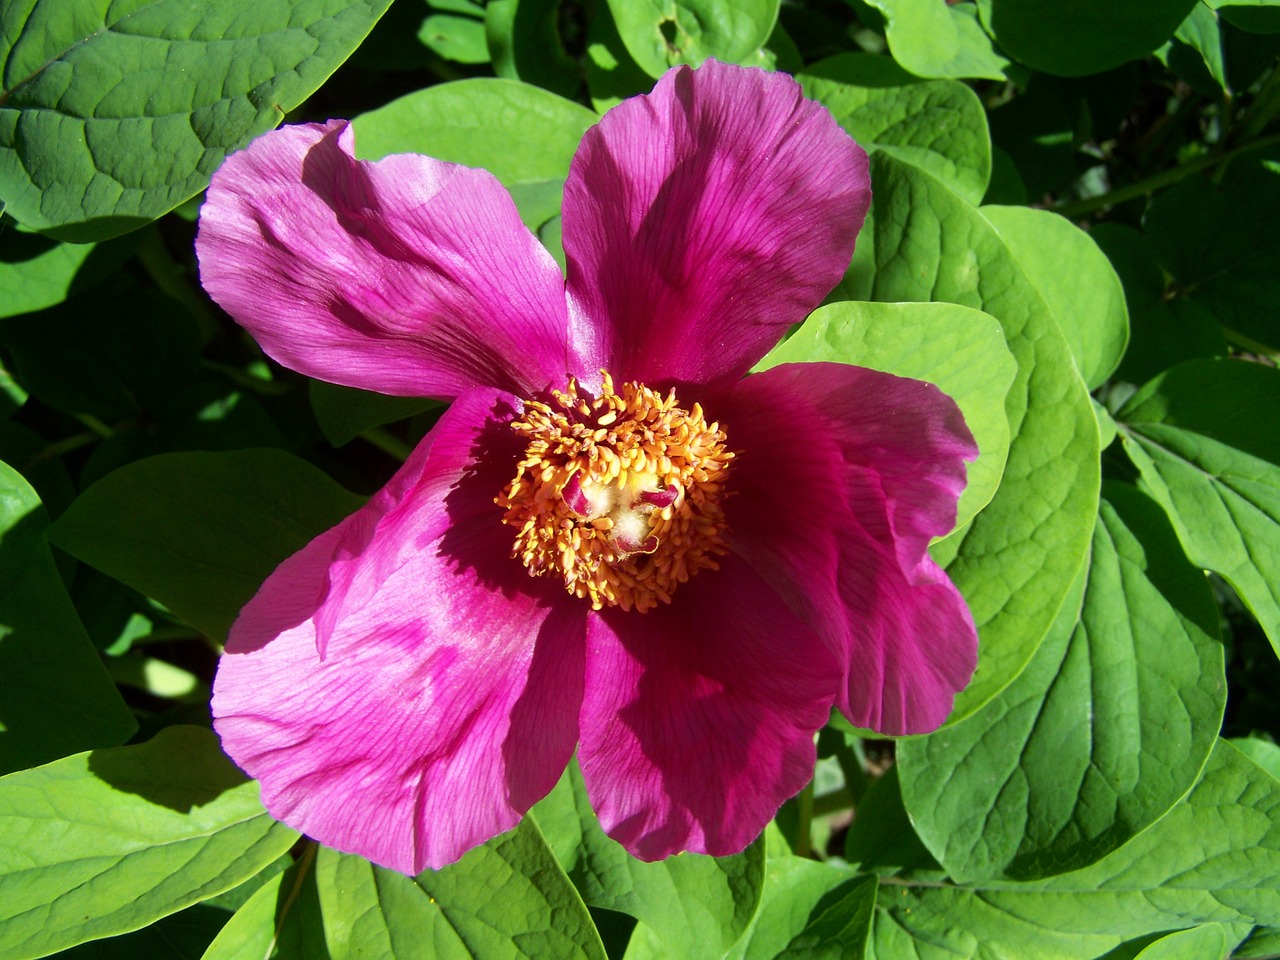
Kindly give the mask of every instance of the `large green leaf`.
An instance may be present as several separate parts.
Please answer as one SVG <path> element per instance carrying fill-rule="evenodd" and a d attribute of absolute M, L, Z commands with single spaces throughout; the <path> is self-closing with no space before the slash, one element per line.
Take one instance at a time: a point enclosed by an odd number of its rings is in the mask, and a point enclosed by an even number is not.
<path fill-rule="evenodd" d="M 50 761 L 78 751 L 121 744 L 136 731 L 136 722 L 108 676 L 69 599 L 44 536 L 48 520 L 38 497 L 20 474 L 0 462 L 0 774 Z"/>
<path fill-rule="evenodd" d="M 688 853 L 650 864 L 636 859 L 603 833 L 590 807 L 579 768 L 574 762 L 548 797 L 534 807 L 535 816 L 557 858 L 588 904 L 634 916 L 653 931 L 668 958 L 720 956 L 743 933 L 756 909 L 764 879 L 764 843 L 757 843 L 736 856 L 717 858 Z"/>
<path fill-rule="evenodd" d="M 1000 323 L 980 311 L 950 303 L 911 303 L 837 302 L 818 308 L 793 336 L 773 350 L 759 365 L 764 368 L 787 362 L 833 361 L 868 367 L 901 376 L 932 381 L 957 402 L 979 446 L 980 458 L 968 467 L 968 485 L 959 503 L 956 527 L 962 526 L 989 502 L 1000 482 L 1008 453 L 1009 427 L 1003 403 L 1018 366 L 1006 346 Z"/>
<path fill-rule="evenodd" d="M 607 0 L 621 39 L 636 63 L 652 77 L 658 78 L 671 67 L 680 64 L 698 65 L 709 58 L 734 63 L 750 61 L 771 35 L 778 15 L 779 0 Z"/>
<path fill-rule="evenodd" d="M 51 540 L 60 548 L 165 605 L 178 616 L 215 639 L 224 637 L 237 613 L 279 563 L 360 506 L 362 500 L 346 491 L 313 466 L 281 450 L 260 449 L 218 453 L 170 453 L 138 461 L 111 473 L 83 493 L 50 529 Z"/>
<path fill-rule="evenodd" d="M 433 86 L 397 99 L 378 109 L 361 115 L 354 120 L 358 156 L 373 160 L 392 153 L 416 152 L 444 160 L 487 169 L 507 186 L 534 181 L 563 180 L 581 136 L 599 118 L 592 110 L 538 87 L 508 79 L 478 78 Z"/>
<path fill-rule="evenodd" d="M 1235 360 L 1192 360 L 1174 367 L 1139 390 L 1117 414 L 1125 449 L 1139 470 L 1147 490 L 1169 512 L 1190 561 L 1227 579 L 1254 613 L 1276 649 L 1280 650 L 1280 420 L 1273 413 L 1280 408 L 1280 370 Z"/>
<path fill-rule="evenodd" d="M 159 918 L 234 887 L 279 857 L 296 841 L 297 834 L 271 819 L 259 803 L 257 783 L 246 781 L 221 752 L 214 734 L 197 727 L 170 727 L 145 744 L 88 752 L 0 778 L 0 925 L 0 959 L 11 960 L 40 957 L 81 942 L 135 930 Z"/>
<path fill-rule="evenodd" d="M 980 661 L 974 680 L 958 699 L 956 717 L 964 716 L 991 698 L 1021 670 L 1053 621 L 1087 553 L 1097 504 L 1100 468 L 1098 430 L 1088 393 L 1050 310 L 999 235 L 981 213 L 931 176 L 883 152 L 872 158 L 872 180 L 876 184 L 870 298 L 888 301 L 948 301 L 984 310 L 999 320 L 1019 370 L 1005 401 L 1012 439 L 1002 484 L 989 504 L 975 519 L 947 570 L 968 601 L 980 632 Z"/>
<path fill-rule="evenodd" d="M 943 4 L 927 0 L 867 0 L 868 4 L 883 13 L 886 19 L 886 39 L 895 60 L 904 68 L 917 76 L 936 78 L 983 78 L 1003 80 L 1009 61 L 994 50 L 992 42 L 977 20 L 976 7 L 969 4 Z"/>
<path fill-rule="evenodd" d="M 321 849 L 316 864 L 316 879 L 329 953 L 336 960 L 359 957 L 402 958 L 430 957 L 484 960 L 555 957 L 567 960 L 604 960 L 605 954 L 586 907 L 558 865 L 534 823 L 527 820 L 517 828 L 477 848 L 449 867 L 409 877 L 375 866 L 361 858 Z"/>
<path fill-rule="evenodd" d="M 1099 387 L 1115 371 L 1128 343 L 1129 327 L 1124 288 L 1109 260 L 1087 233 L 1055 213 L 1022 206 L 984 206 L 981 214 L 994 226 L 1020 266 L 1053 313 L 1089 389 Z"/>
<path fill-rule="evenodd" d="M 964 84 L 951 80 L 922 81 L 906 73 L 888 58 L 856 53 L 837 55 L 806 67 L 798 77 L 807 95 L 823 104 L 858 142 L 870 152 L 882 152 L 930 172 L 970 202 L 977 204 L 986 192 L 991 170 L 991 149 L 985 113 L 975 93 Z M 883 187 L 873 178 L 877 195 Z"/>
<path fill-rule="evenodd" d="M 26 225 L 72 241 L 99 239 L 129 230 L 165 213 L 204 188 L 226 155 L 272 127 L 321 85 L 370 30 L 391 0 L 260 0 L 248 5 L 236 0 L 206 0 L 195 5 L 184 0 L 17 0 L 0 7 L 0 194 L 10 215 Z"/>
<path fill-rule="evenodd" d="M 882 880 L 873 938 L 876 960 L 955 960 L 958 956 L 980 960 L 1087 960 L 1099 957 L 1128 940 L 1209 923 L 1226 924 L 1230 941 L 1241 939 L 1253 924 L 1276 924 L 1280 910 L 1280 783 L 1228 744 L 1218 742 L 1201 779 L 1189 795 L 1152 826 L 1092 866 L 1035 883 L 992 882 L 966 886 L 910 880 Z"/>
<path fill-rule="evenodd" d="M 1109 0 L 1082 0 L 1047 4 L 1040 0 L 977 0 L 982 22 L 1007 54 L 1036 70 L 1063 76 L 1077 76 L 1100 72 L 1155 50 L 1169 38 L 1199 0 L 1143 0 L 1139 4 Z"/>
<path fill-rule="evenodd" d="M 1024 672 L 979 712 L 935 735 L 902 743 L 898 753 L 903 799 L 920 836 L 954 879 L 964 882 L 1002 876 L 1026 881 L 1092 864 L 1154 822 L 1187 792 L 1200 774 L 1221 725 L 1226 696 L 1222 646 L 1217 637 L 1217 609 L 1203 573 L 1182 558 L 1174 532 L 1158 506 L 1130 486 L 1105 485 L 1080 609 L 1069 605 Z"/>

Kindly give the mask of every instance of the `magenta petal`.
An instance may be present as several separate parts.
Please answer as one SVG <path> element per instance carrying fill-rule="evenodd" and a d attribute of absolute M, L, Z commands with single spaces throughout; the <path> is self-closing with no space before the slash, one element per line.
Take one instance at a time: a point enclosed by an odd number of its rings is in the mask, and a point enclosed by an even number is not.
<path fill-rule="evenodd" d="M 827 363 L 786 364 L 745 379 L 714 412 L 741 453 L 735 463 L 735 496 L 725 502 L 733 549 L 763 575 L 822 635 L 841 661 L 845 682 L 835 704 L 856 725 L 895 735 L 929 732 L 946 720 L 956 693 L 968 683 L 976 664 L 977 638 L 972 618 L 959 592 L 925 552 L 931 538 L 949 532 L 955 521 L 957 499 L 965 484 L 964 461 L 976 458 L 977 450 L 955 402 L 930 384 L 857 367 Z"/>
<path fill-rule="evenodd" d="M 704 382 L 740 376 L 774 344 L 789 326 L 802 320 L 838 282 L 849 263 L 871 197 L 866 155 L 821 106 L 803 97 L 800 86 L 787 76 L 710 61 L 694 71 L 682 66 L 666 73 L 649 95 L 633 98 L 614 108 L 586 134 L 571 167 L 564 198 L 563 236 L 577 337 L 588 342 L 614 376 L 650 382 Z"/>
<path fill-rule="evenodd" d="M 673 603 L 639 615 L 608 609 L 588 619 L 587 690 L 580 719 L 582 740 L 579 757 L 590 800 L 606 832 L 639 858 L 652 861 L 686 849 L 723 856 L 740 851 L 758 835 L 784 800 L 797 792 L 812 775 L 815 756 L 813 734 L 828 718 L 838 669 L 822 643 L 745 564 L 729 556 L 720 571 L 703 571 L 676 592 Z"/>
<path fill-rule="evenodd" d="M 216 726 L 228 755 L 261 783 L 263 800 L 272 815 L 328 845 L 410 874 L 454 861 L 469 848 L 509 828 L 553 786 L 573 752 L 583 686 L 585 606 L 572 603 L 557 585 L 532 580 L 510 556 L 511 538 L 492 499 L 512 467 L 506 400 L 490 391 L 473 391 L 460 397 L 384 491 L 356 514 L 291 557 L 270 577 L 237 619 L 216 676 L 213 704 Z M 323 657 L 316 648 L 319 622 L 330 632 Z"/>
<path fill-rule="evenodd" d="M 213 178 L 201 215 L 196 246 L 204 288 L 280 363 L 318 379 L 396 395 L 451 397 L 473 386 L 492 386 L 524 395 L 565 380 L 567 319 L 562 276 L 553 260 L 521 222 L 509 195 L 490 173 L 415 155 L 393 155 L 375 163 L 354 160 L 352 128 L 342 120 L 323 125 L 287 126 L 258 138 L 246 149 L 230 156 Z"/>

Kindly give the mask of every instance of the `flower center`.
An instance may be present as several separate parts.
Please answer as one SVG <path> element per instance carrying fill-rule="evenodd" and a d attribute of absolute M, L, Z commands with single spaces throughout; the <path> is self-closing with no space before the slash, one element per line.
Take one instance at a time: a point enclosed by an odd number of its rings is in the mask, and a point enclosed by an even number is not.
<path fill-rule="evenodd" d="M 643 612 L 670 601 L 675 588 L 699 570 L 718 567 L 714 557 L 723 553 L 724 516 L 720 503 L 733 453 L 725 448 L 725 435 L 716 422 L 708 424 L 698 403 L 686 410 L 679 407 L 673 390 L 665 396 L 637 383 L 625 383 L 616 392 L 611 377 L 604 371 L 601 393 L 593 397 L 571 378 L 565 391 L 553 391 L 549 401 L 526 401 L 523 414 L 510 425 L 528 442 L 515 477 L 495 502 L 506 510 L 502 521 L 517 530 L 513 552 L 533 575 L 560 575 L 569 593 L 590 600 L 592 607 L 618 606 Z"/>

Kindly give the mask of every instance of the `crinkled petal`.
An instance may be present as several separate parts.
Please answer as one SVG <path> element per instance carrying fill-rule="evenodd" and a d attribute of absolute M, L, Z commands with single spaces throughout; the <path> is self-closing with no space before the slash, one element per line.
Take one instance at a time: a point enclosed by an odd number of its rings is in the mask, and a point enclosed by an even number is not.
<path fill-rule="evenodd" d="M 563 230 L 576 339 L 617 377 L 648 382 L 705 382 L 737 378 L 767 351 L 790 325 L 800 322 L 838 282 L 849 263 L 871 196 L 866 155 L 821 106 L 804 98 L 798 84 L 785 75 L 709 61 L 695 71 L 683 66 L 666 73 L 650 94 L 624 101 L 587 132 L 573 161 L 564 195 Z"/>
<path fill-rule="evenodd" d="M 638 615 L 609 608 L 589 618 L 586 692 L 580 722 L 582 740 L 579 757 L 590 800 L 606 832 L 640 859 L 656 860 L 686 849 L 724 856 L 740 851 L 758 835 L 785 799 L 795 794 L 811 777 L 815 760 L 814 733 L 828 718 L 839 669 L 822 643 L 742 561 L 728 556 L 719 571 L 702 571 L 676 591 L 672 603 Z"/>
<path fill-rule="evenodd" d="M 366 507 L 285 562 L 265 583 L 236 621 L 217 673 L 213 703 L 216 728 L 229 755 L 262 785 L 263 800 L 272 815 L 328 845 L 408 873 L 448 864 L 469 848 L 515 825 L 528 808 L 552 788 L 572 754 L 583 687 L 585 612 L 555 584 L 533 580 L 510 558 L 511 538 L 492 499 L 514 469 L 508 420 L 511 399 L 491 391 L 471 391 L 456 402 L 390 483 Z M 329 633 L 322 657 L 317 636 L 321 621 Z"/>
<path fill-rule="evenodd" d="M 976 665 L 977 639 L 972 618 L 959 592 L 925 551 L 931 538 L 951 531 L 965 480 L 965 461 L 975 459 L 978 451 L 955 403 L 931 384 L 839 363 L 786 364 L 745 379 L 714 410 L 740 454 L 734 463 L 734 496 L 725 502 L 733 550 L 748 561 L 818 630 L 840 659 L 845 679 L 835 705 L 855 724 L 895 736 L 936 730 L 949 714 L 955 694 L 967 684 Z"/>
<path fill-rule="evenodd" d="M 353 159 L 353 133 L 345 120 L 326 124 L 281 127 L 228 158 L 213 178 L 201 215 L 196 246 L 204 288 L 279 363 L 318 379 L 396 395 L 451 397 L 475 385 L 495 387 L 524 395 L 563 381 L 570 362 L 566 352 L 567 318 L 563 282 L 556 263 L 521 222 L 510 196 L 490 173 L 415 155 L 393 155 L 374 163 Z"/>

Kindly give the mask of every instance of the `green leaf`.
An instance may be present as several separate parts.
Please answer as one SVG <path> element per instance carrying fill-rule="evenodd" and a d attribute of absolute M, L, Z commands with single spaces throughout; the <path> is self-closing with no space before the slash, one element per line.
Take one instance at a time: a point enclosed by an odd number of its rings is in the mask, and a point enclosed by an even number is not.
<path fill-rule="evenodd" d="M 565 51 L 559 30 L 560 0 L 490 0 L 484 11 L 484 24 L 495 72 L 501 77 L 533 84 L 566 98 L 575 98 L 583 81 L 577 61 Z"/>
<path fill-rule="evenodd" d="M 1226 696 L 1222 645 L 1217 638 L 1217 608 L 1203 573 L 1182 558 L 1174 532 L 1159 506 L 1129 486 L 1105 485 L 1078 619 L 1071 604 L 1021 675 L 978 713 L 934 735 L 900 744 L 898 756 L 904 803 L 921 838 L 956 881 L 964 882 L 1001 876 L 1029 881 L 1093 863 L 1150 825 L 1185 795 L 1200 774 L 1220 728 Z"/>
<path fill-rule="evenodd" d="M 345 491 L 314 466 L 281 450 L 259 449 L 219 453 L 172 453 L 137 461 L 113 472 L 81 494 L 51 529 L 51 538 L 61 549 L 162 603 L 176 615 L 213 638 L 223 638 L 239 610 L 280 562 L 360 506 L 363 500 Z"/>
<path fill-rule="evenodd" d="M 201 903 L 186 908 L 133 932 L 80 944 L 56 955 L 57 960 L 195 960 L 202 955 L 231 916 L 228 910 Z"/>
<path fill-rule="evenodd" d="M 491 171 L 511 191 L 525 224 L 535 231 L 559 212 L 563 185 L 572 158 L 585 131 L 600 118 L 591 110 L 543 89 L 513 80 L 480 78 L 437 85 L 400 98 L 379 109 L 361 115 L 354 120 L 358 156 L 372 160 L 397 152 L 414 152 Z"/>
<path fill-rule="evenodd" d="M 1008 453 L 1009 428 L 1003 402 L 1018 367 L 1006 345 L 999 322 L 978 310 L 947 303 L 906 303 L 838 302 L 819 307 L 793 336 L 780 345 L 761 361 L 760 369 L 788 362 L 830 361 L 853 364 L 934 383 L 957 402 L 979 446 L 980 458 L 968 468 L 968 484 L 960 501 L 956 527 L 962 526 L 989 502 L 1000 482 Z"/>
<path fill-rule="evenodd" d="M 1227 953 L 1229 945 L 1225 925 L 1209 924 L 1177 932 L 1160 938 L 1143 949 L 1134 960 L 1221 960 Z"/>
<path fill-rule="evenodd" d="M 1098 73 L 1155 50 L 1169 38 L 1199 0 L 1144 0 L 1140 3 L 1117 3 L 1112 0 L 1084 0 L 1046 5 L 1042 0 L 977 0 L 982 23 L 1008 55 L 1036 70 L 1064 77 Z"/>
<path fill-rule="evenodd" d="M 273 960 L 278 957 L 293 960 L 337 960 L 325 942 L 324 927 L 314 868 L 317 847 L 313 843 L 296 864 L 282 873 L 278 873 L 263 883 L 235 913 L 222 929 L 203 955 L 202 960 Z"/>
<path fill-rule="evenodd" d="M 76 292 L 89 288 L 118 268 L 135 250 L 137 244 L 128 239 L 102 245 L 60 243 L 24 229 L 16 229 L 11 221 L 0 221 L 0 318 L 39 311 L 60 303 Z"/>
<path fill-rule="evenodd" d="M 628 51 L 619 34 L 612 15 L 607 6 L 597 6 L 596 12 L 588 27 L 586 57 L 586 78 L 592 105 L 601 114 L 628 97 L 651 90 L 654 79 L 640 67 Z"/>
<path fill-rule="evenodd" d="M 724 62 L 737 63 L 749 61 L 769 39 L 778 16 L 779 0 L 607 0 L 620 37 L 637 64 L 653 78 L 658 78 L 671 67 L 680 64 L 698 65 L 712 57 Z"/>
<path fill-rule="evenodd" d="M 526 819 L 521 825 L 475 849 L 449 867 L 411 877 L 373 865 L 361 858 L 321 848 L 316 863 L 316 880 L 328 948 L 332 957 L 418 958 L 425 954 L 444 960 L 498 960 L 548 957 L 590 960 L 605 960 L 604 950 L 586 907 L 558 865 L 534 823 Z"/>
<path fill-rule="evenodd" d="M 973 204 L 980 201 L 986 190 L 991 170 L 990 139 L 981 102 L 970 88 L 954 80 L 920 81 L 883 57 L 854 53 L 838 55 L 812 64 L 797 76 L 807 95 L 825 106 L 854 138 L 870 152 L 880 152 L 928 171 Z"/>
<path fill-rule="evenodd" d="M 870 298 L 885 301 L 947 301 L 981 309 L 999 319 L 1019 369 L 1005 402 L 1012 440 L 1002 483 L 989 505 L 974 520 L 947 570 L 967 600 L 980 632 L 980 660 L 975 678 L 957 699 L 957 720 L 990 699 L 1021 670 L 1052 623 L 1087 554 L 1097 503 L 1100 467 L 1098 428 L 1087 391 L 1051 312 L 996 231 L 978 211 L 929 175 L 884 153 L 872 157 L 872 182 L 876 184 Z"/>
<path fill-rule="evenodd" d="M 1166 297 L 1165 277 L 1145 235 L 1132 227 L 1103 222 L 1092 227 L 1090 235 L 1106 255 L 1123 283 L 1130 322 L 1130 341 L 1116 375 L 1121 379 L 1133 383 L 1143 383 L 1175 364 L 1194 357 L 1226 356 L 1228 349 L 1222 330 L 1207 309 L 1183 297 Z"/>
<path fill-rule="evenodd" d="M 1088 388 L 1094 389 L 1106 381 L 1119 364 L 1128 343 L 1129 325 L 1123 286 L 1109 260 L 1087 233 L 1056 213 L 1022 206 L 983 206 L 982 215 L 993 225 L 1019 265 L 1052 311 Z"/>
<path fill-rule="evenodd" d="M 849 878 L 846 872 L 822 863 L 789 855 L 768 859 L 760 907 L 747 930 L 726 956 L 726 960 L 840 960 L 862 956 L 871 925 L 877 885 L 874 877 Z"/>
<path fill-rule="evenodd" d="M 246 780 L 223 755 L 212 732 L 194 727 L 169 727 L 145 744 L 94 751 L 0 778 L 0 904 L 0 959 L 18 960 L 43 956 L 84 941 L 124 933 L 238 885 L 287 851 L 298 835 L 270 818 L 259 803 L 257 784 Z"/>
<path fill-rule="evenodd" d="M 20 474 L 0 462 L 0 774 L 21 769 L 87 749 L 119 745 L 135 732 L 137 723 L 108 676 L 71 603 L 44 537 L 48 519 L 36 494 Z"/>
<path fill-rule="evenodd" d="M 1230 740 L 1233 746 L 1275 777 L 1280 780 L 1280 746 L 1272 742 L 1253 737 Z"/>
<path fill-rule="evenodd" d="M 272 127 L 321 85 L 371 29 L 391 0 L 259 0 L 248 7 L 239 0 L 209 0 L 194 5 L 181 0 L 82 0 L 16 0 L 0 9 L 0 62 L 4 63 L 0 104 L 0 191 L 10 215 L 26 225 L 69 241 L 100 239 L 133 229 L 159 216 L 202 190 L 226 155 Z"/>
<path fill-rule="evenodd" d="M 1125 450 L 1138 468 L 1147 491 L 1169 512 L 1190 561 L 1227 579 L 1256 616 L 1274 646 L 1280 653 L 1280 470 L 1280 420 L 1259 412 L 1280 409 L 1280 371 L 1248 362 L 1232 360 L 1191 360 L 1174 368 L 1139 390 L 1117 414 Z"/>
<path fill-rule="evenodd" d="M 1280 321 L 1274 306 L 1280 297 L 1280 222 L 1268 212 L 1280 204 L 1280 163 L 1242 159 L 1232 164 L 1220 188 L 1204 177 L 1188 177 L 1175 186 L 1157 194 L 1146 214 L 1146 234 L 1162 265 L 1175 278 L 1174 292 L 1208 310 L 1222 325 L 1269 348 L 1280 349 Z"/>
<path fill-rule="evenodd" d="M 308 396 L 318 423 L 327 440 L 335 447 L 344 446 L 367 429 L 408 418 L 439 406 L 439 402 L 427 398 L 391 396 L 313 380 L 308 385 Z"/>
<path fill-rule="evenodd" d="M 173 404 L 174 392 L 198 376 L 200 359 L 200 331 L 192 318 L 179 303 L 153 288 L 141 287 L 103 297 L 95 290 L 37 314 L 0 320 L 0 340 L 12 355 L 16 377 L 31 394 L 56 409 L 73 414 L 90 414 L 108 422 L 130 420 L 146 409 L 160 414 Z"/>
<path fill-rule="evenodd" d="M 533 808 L 534 814 L 558 860 L 588 904 L 636 917 L 655 934 L 666 956 L 697 958 L 722 955 L 742 934 L 755 912 L 764 880 L 764 848 L 759 841 L 740 854 L 722 858 L 686 853 L 653 863 L 640 862 L 604 834 L 592 812 L 577 763 L 572 763 L 553 791 Z"/>
<path fill-rule="evenodd" d="M 1226 923 L 1241 935 L 1253 924 L 1275 924 L 1280 918 L 1280 889 L 1274 881 L 1280 873 L 1280 783 L 1229 745 L 1219 741 L 1201 779 L 1189 795 L 1152 826 L 1092 866 L 1036 883 L 991 882 L 966 886 L 904 880 L 882 883 L 873 937 L 876 960 L 953 960 L 957 955 L 992 960 L 1008 957 L 1030 960 L 1099 957 L 1127 940 L 1210 923 Z"/>
<path fill-rule="evenodd" d="M 1193 86 L 1198 92 L 1209 96 L 1218 97 L 1229 88 L 1223 47 L 1222 30 L 1218 17 L 1208 5 L 1199 2 L 1179 27 L 1168 47 L 1157 54 L 1175 74 Z"/>
<path fill-rule="evenodd" d="M 927 0 L 867 0 L 868 5 L 877 9 L 886 17 L 886 39 L 894 59 L 905 69 L 916 76 L 934 78 L 981 78 L 1004 80 L 1009 60 L 999 54 L 977 20 L 976 7 L 969 4 L 942 4 Z"/>
<path fill-rule="evenodd" d="M 1267 34 L 1280 32 L 1280 0 L 1204 0 L 1209 7 L 1220 12 L 1221 16 L 1234 26 L 1249 32 Z"/>
<path fill-rule="evenodd" d="M 383 107 L 360 115 L 354 121 L 358 155 L 364 159 L 376 159 L 397 152 L 416 152 L 444 160 L 487 169 L 506 185 L 531 181 L 564 179 L 582 135 L 599 117 L 589 109 L 534 86 L 506 79 L 478 78 L 433 86 L 397 99 Z"/>
<path fill-rule="evenodd" d="M 466 64 L 488 63 L 490 56 L 483 21 L 471 17 L 436 14 L 427 17 L 423 20 L 418 32 L 418 39 L 425 46 L 443 59 Z"/>

